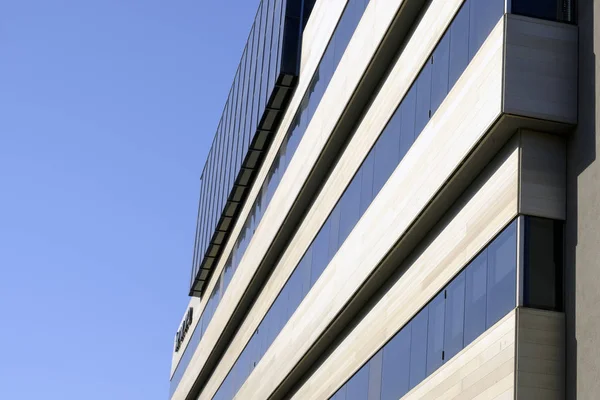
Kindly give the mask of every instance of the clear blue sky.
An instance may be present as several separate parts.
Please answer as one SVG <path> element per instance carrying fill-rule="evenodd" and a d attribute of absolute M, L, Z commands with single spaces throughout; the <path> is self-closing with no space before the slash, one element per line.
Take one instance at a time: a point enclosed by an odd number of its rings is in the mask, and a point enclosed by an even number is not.
<path fill-rule="evenodd" d="M 197 205 L 199 177 L 259 1 L 253 0 L 3 0 L 0 9 L 0 399 L 33 399 L 58 400 L 167 399 L 172 339 L 186 307 Z"/>

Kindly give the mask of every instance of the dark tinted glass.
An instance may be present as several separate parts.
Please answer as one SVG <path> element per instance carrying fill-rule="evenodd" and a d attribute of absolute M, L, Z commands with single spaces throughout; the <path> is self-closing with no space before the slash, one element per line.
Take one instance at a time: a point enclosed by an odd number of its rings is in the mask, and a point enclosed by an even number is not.
<path fill-rule="evenodd" d="M 464 332 L 465 289 L 465 271 L 455 278 L 448 286 L 446 292 L 444 342 L 444 360 L 448 360 L 458 353 L 464 346 L 463 340 Z"/>
<path fill-rule="evenodd" d="M 518 14 L 538 18 L 550 20 L 564 20 L 561 10 L 564 5 L 570 2 L 563 0 L 512 0 L 512 6 L 511 13 Z"/>
<path fill-rule="evenodd" d="M 396 334 L 392 340 L 386 344 L 383 350 L 383 362 L 381 392 L 381 400 L 397 400 L 409 391 L 409 375 L 411 339 L 411 331 L 410 327 L 406 327 Z"/>
<path fill-rule="evenodd" d="M 561 221 L 532 217 L 525 217 L 524 270 L 524 305 L 530 307 L 561 311 L 562 307 L 563 283 L 563 225 Z"/>

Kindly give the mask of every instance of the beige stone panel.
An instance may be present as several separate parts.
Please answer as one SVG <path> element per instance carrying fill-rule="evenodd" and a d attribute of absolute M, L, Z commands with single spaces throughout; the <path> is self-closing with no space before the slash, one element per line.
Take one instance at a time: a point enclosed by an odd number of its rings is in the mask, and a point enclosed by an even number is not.
<path fill-rule="evenodd" d="M 519 308 L 517 318 L 517 358 L 516 367 L 517 371 L 516 386 L 517 399 L 536 399 L 559 400 L 565 398 L 565 318 L 564 313 L 525 308 Z"/>
<path fill-rule="evenodd" d="M 504 111 L 507 113 L 574 124 L 577 122 L 577 61 L 578 35 L 577 26 L 514 15 L 510 15 L 506 18 L 505 97 Z"/>

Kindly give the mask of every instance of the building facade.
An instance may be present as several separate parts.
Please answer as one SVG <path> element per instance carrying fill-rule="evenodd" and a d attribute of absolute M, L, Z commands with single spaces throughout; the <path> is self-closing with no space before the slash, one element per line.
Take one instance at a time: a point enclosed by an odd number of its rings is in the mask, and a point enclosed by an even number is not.
<path fill-rule="evenodd" d="M 169 395 L 172 400 L 221 399 L 597 399 L 600 392 L 600 228 L 600 164 L 596 163 L 597 99 L 595 53 L 600 34 L 594 23 L 600 9 L 590 0 L 261 0 L 202 175 L 189 304 L 175 335 Z"/>

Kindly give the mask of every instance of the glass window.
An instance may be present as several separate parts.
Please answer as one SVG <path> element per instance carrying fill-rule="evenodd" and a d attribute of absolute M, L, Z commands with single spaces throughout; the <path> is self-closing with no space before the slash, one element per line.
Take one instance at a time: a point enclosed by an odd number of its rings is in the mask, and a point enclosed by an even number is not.
<path fill-rule="evenodd" d="M 252 27 L 246 47 L 244 88 L 243 97 L 243 104 L 241 114 L 243 121 L 243 141 L 242 146 L 244 150 L 244 157 L 245 157 L 250 144 L 250 127 L 251 101 L 253 94 L 253 87 L 251 83 L 253 66 L 252 57 L 252 49 L 253 29 Z"/>
<path fill-rule="evenodd" d="M 390 120 L 375 144 L 374 182 L 373 187 L 373 192 L 375 197 L 387 181 L 397 165 L 399 161 L 400 137 L 400 123 L 401 119 L 399 113 L 395 113 L 391 120 Z"/>
<path fill-rule="evenodd" d="M 465 272 L 466 282 L 464 345 L 466 346 L 486 330 L 486 309 L 487 287 L 487 250 L 484 250 L 470 263 Z"/>
<path fill-rule="evenodd" d="M 308 120 L 310 121 L 321 101 L 333 73 L 333 52 L 330 46 L 328 47 L 321 60 L 316 73 L 313 78 L 311 87 L 313 88 L 310 93 L 308 109 Z"/>
<path fill-rule="evenodd" d="M 330 227 L 329 236 L 329 246 L 328 244 L 329 252 L 329 259 L 332 259 L 339 247 L 338 244 L 338 240 L 340 228 L 340 219 L 344 219 L 345 216 L 341 217 L 341 206 L 344 199 L 343 195 L 336 205 L 328 218 L 329 223 Z"/>
<path fill-rule="evenodd" d="M 252 71 L 253 73 L 251 82 L 252 88 L 252 95 L 250 98 L 252 105 L 250 116 L 250 141 L 251 143 L 257 129 L 258 102 L 260 95 L 260 84 L 261 70 L 260 68 L 262 60 L 262 49 L 260 45 L 262 42 L 262 38 L 260 30 L 260 18 L 257 18 L 254 23 L 253 52 L 253 67 Z M 259 9 L 256 15 L 260 15 L 261 10 L 259 4 Z"/>
<path fill-rule="evenodd" d="M 563 240 L 562 233 L 563 229 L 562 222 L 548 219 L 532 217 L 524 217 L 525 226 L 524 259 L 524 305 L 528 307 L 561 311 L 563 287 L 562 279 L 563 271 Z"/>
<path fill-rule="evenodd" d="M 383 350 L 379 350 L 370 360 L 368 363 L 369 367 L 369 385 L 368 400 L 381 400 L 382 370 Z"/>
<path fill-rule="evenodd" d="M 403 158 L 414 142 L 415 138 L 415 124 L 416 102 L 416 85 L 413 84 L 403 100 L 397 112 L 401 113 L 401 127 L 400 150 L 400 158 Z"/>
<path fill-rule="evenodd" d="M 445 292 L 441 292 L 429 303 L 428 307 L 429 311 L 428 334 L 427 361 L 427 375 L 429 375 L 442 365 L 443 360 L 444 328 L 445 306 Z"/>
<path fill-rule="evenodd" d="M 357 0 L 349 0 L 337 26 L 331 42 L 329 46 L 333 48 L 334 52 L 333 61 L 334 69 L 338 65 L 352 36 L 356 26 L 355 22 L 356 18 L 355 14 L 356 12 L 354 4 Z"/>
<path fill-rule="evenodd" d="M 345 400 L 347 399 L 346 395 L 347 391 L 347 386 L 345 385 L 343 385 L 336 393 L 332 398 L 332 400 Z"/>
<path fill-rule="evenodd" d="M 469 62 L 469 22 L 470 0 L 466 0 L 451 25 L 450 30 L 450 34 L 449 69 L 449 89 L 451 89 L 466 68 Z"/>
<path fill-rule="evenodd" d="M 261 113 L 264 113 L 265 108 L 270 95 L 269 86 L 269 74 L 273 72 L 270 71 L 270 61 L 272 54 L 272 49 L 271 45 L 272 37 L 275 0 L 263 0 L 263 2 L 268 4 L 263 9 L 263 22 L 266 26 L 265 30 L 264 45 L 263 70 L 262 77 L 261 100 Z"/>
<path fill-rule="evenodd" d="M 319 232 L 311 245 L 312 254 L 311 277 L 311 287 L 313 286 L 329 262 L 329 238 L 330 224 L 328 219 Z"/>
<path fill-rule="evenodd" d="M 430 57 L 416 80 L 417 92 L 415 126 L 415 137 L 418 137 L 429 120 L 431 115 L 430 101 L 431 95 L 431 72 L 432 66 Z"/>
<path fill-rule="evenodd" d="M 410 363 L 409 386 L 409 390 L 419 384 L 426 376 L 427 345 L 428 339 L 428 307 L 426 307 L 418 313 L 410 323 L 411 335 L 411 350 Z"/>
<path fill-rule="evenodd" d="M 381 400 L 397 400 L 409 391 L 409 371 L 411 351 L 411 327 L 407 326 L 399 332 L 384 346 L 383 351 L 382 383 L 381 386 Z"/>
<path fill-rule="evenodd" d="M 257 129 L 264 109 L 264 93 L 261 92 L 261 85 L 263 77 L 263 71 L 265 64 L 264 58 L 265 54 L 266 26 L 266 22 L 265 18 L 266 14 L 267 2 L 263 1 L 259 6 L 259 10 L 257 13 L 256 24 L 258 24 L 260 34 L 258 38 L 258 45 L 256 79 L 256 88 L 254 102 L 256 110 L 253 115 L 255 122 L 253 125 L 254 129 Z"/>
<path fill-rule="evenodd" d="M 278 185 L 281 180 L 286 170 L 289 163 L 289 159 L 293 154 L 289 152 L 288 143 L 288 134 L 283 139 L 279 152 L 279 167 L 280 171 L 278 175 Z M 270 198 L 269 201 L 270 203 Z"/>
<path fill-rule="evenodd" d="M 512 0 L 512 6 L 511 13 L 518 14 L 538 18 L 550 20 L 560 20 L 563 19 L 559 17 L 558 12 L 563 3 L 567 3 L 563 0 Z"/>
<path fill-rule="evenodd" d="M 262 189 L 266 194 L 267 203 L 272 198 L 277 187 L 279 182 L 279 175 L 281 167 L 279 166 L 280 158 L 276 156 L 271 167 L 268 175 L 265 181 L 266 185 L 266 190 Z"/>
<path fill-rule="evenodd" d="M 359 213 L 360 209 L 361 171 L 359 168 L 359 172 L 355 175 L 350 184 L 344 193 L 340 201 L 341 216 L 339 230 L 339 234 L 337 244 L 337 248 L 341 247 L 342 244 L 350 233 L 360 218 L 360 214 Z"/>
<path fill-rule="evenodd" d="M 270 67 L 268 92 L 272 93 L 279 74 L 279 62 L 278 64 L 280 50 L 279 33 L 282 23 L 282 0 L 275 0 L 273 20 L 272 39 L 271 46 Z"/>
<path fill-rule="evenodd" d="M 489 328 L 515 307 L 516 297 L 516 224 L 514 221 L 488 246 L 488 290 L 487 313 L 487 327 Z"/>
<path fill-rule="evenodd" d="M 369 367 L 366 363 L 347 383 L 346 400 L 363 400 L 367 399 L 369 386 Z"/>
<path fill-rule="evenodd" d="M 297 268 L 300 270 L 301 279 L 302 285 L 302 297 L 304 298 L 310 290 L 311 286 L 312 259 L 312 249 L 310 246 L 304 255 Z"/>
<path fill-rule="evenodd" d="M 432 63 L 431 105 L 431 114 L 433 115 L 447 95 L 448 93 L 449 64 L 450 36 L 450 32 L 447 32 L 438 44 L 433 54 Z"/>
<path fill-rule="evenodd" d="M 464 346 L 463 341 L 465 298 L 465 273 L 463 270 L 447 287 L 446 292 L 444 340 L 444 360 L 448 360 L 455 356 Z"/>
<path fill-rule="evenodd" d="M 471 0 L 470 9 L 470 33 L 469 40 L 470 58 L 472 59 L 494 27 L 504 13 L 504 0 Z"/>
<path fill-rule="evenodd" d="M 359 215 L 362 216 L 372 201 L 373 197 L 373 185 L 374 163 L 374 149 L 373 147 L 363 162 L 360 168 L 361 172 L 361 187 L 360 200 Z"/>
<path fill-rule="evenodd" d="M 300 304 L 303 298 L 303 275 L 306 271 L 302 269 L 300 264 L 294 271 L 285 286 L 290 286 L 290 290 L 288 303 L 287 307 L 289 318 L 292 315 Z"/>

